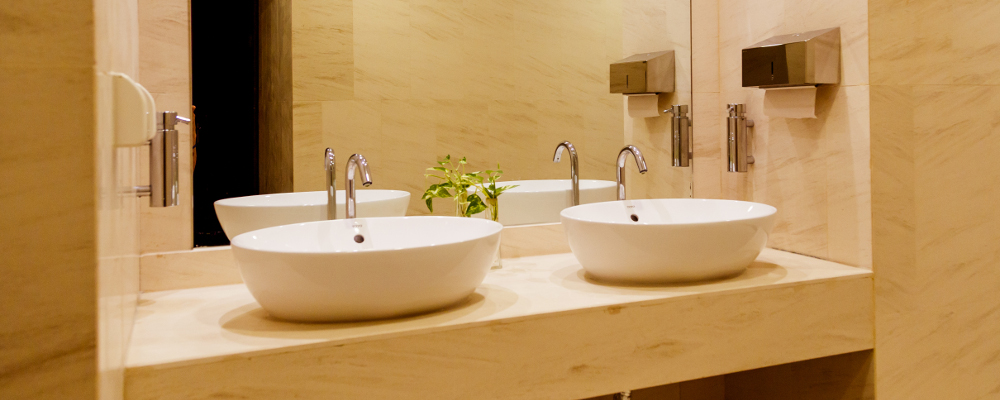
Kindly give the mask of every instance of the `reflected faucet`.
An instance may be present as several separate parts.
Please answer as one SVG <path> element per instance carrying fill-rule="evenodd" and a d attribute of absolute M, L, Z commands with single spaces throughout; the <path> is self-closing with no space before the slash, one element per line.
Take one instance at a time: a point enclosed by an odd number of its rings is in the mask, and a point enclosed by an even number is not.
<path fill-rule="evenodd" d="M 568 150 L 570 157 L 570 170 L 572 186 L 573 202 L 574 206 L 580 204 L 578 167 L 578 159 L 576 150 L 572 143 L 568 141 L 563 141 L 556 147 L 553 159 L 554 164 L 561 161 L 561 157 L 564 149 Z"/>
<path fill-rule="evenodd" d="M 618 195 L 617 200 L 625 200 L 625 181 L 624 170 L 627 157 L 630 152 L 634 157 L 640 173 L 645 174 L 647 171 L 647 167 L 641 152 L 634 145 L 628 145 L 621 150 L 617 159 L 617 175 L 616 173 Z"/>
<path fill-rule="evenodd" d="M 336 219 L 336 167 L 335 154 L 332 148 L 327 148 L 325 151 L 325 160 L 326 182 L 328 199 L 327 206 L 327 219 L 332 220 Z"/>
<path fill-rule="evenodd" d="M 348 159 L 346 170 L 346 219 L 352 219 L 356 218 L 356 211 L 355 174 L 356 169 L 359 169 L 363 180 L 363 186 L 367 187 L 372 184 L 371 177 L 367 161 L 361 154 L 354 154 Z"/>

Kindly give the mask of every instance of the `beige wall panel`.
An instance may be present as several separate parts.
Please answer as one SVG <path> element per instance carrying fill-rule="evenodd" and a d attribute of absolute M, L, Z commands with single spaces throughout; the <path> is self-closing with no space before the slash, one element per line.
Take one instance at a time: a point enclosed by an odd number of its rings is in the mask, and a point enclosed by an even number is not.
<path fill-rule="evenodd" d="M 182 117 L 191 117 L 190 25 L 189 20 L 189 0 L 138 0 L 138 62 L 137 81 L 142 84 L 153 94 L 158 111 L 175 111 Z M 190 126 L 179 123 L 177 127 L 179 134 L 180 206 L 161 208 L 150 208 L 147 201 L 142 202 L 140 236 L 142 252 L 155 252 L 185 250 L 193 248 L 192 159 L 191 155 L 192 141 Z M 140 160 L 143 184 L 148 181 L 147 155 Z M 143 148 L 141 152 L 148 155 L 148 148 Z"/>
<path fill-rule="evenodd" d="M 293 182 L 295 191 L 319 191 L 324 190 L 325 181 L 324 156 L 326 146 L 323 145 L 323 102 L 293 102 Z M 351 153 L 346 153 L 346 149 L 342 149 L 338 156 L 338 168 L 343 169 L 341 165 Z M 338 175 L 337 180 L 343 179 Z"/>
<path fill-rule="evenodd" d="M 720 93 L 701 93 L 697 92 L 693 94 L 692 111 L 692 130 L 693 148 L 692 173 L 693 197 L 698 198 L 723 198 L 722 189 L 722 180 L 725 173 L 725 159 L 726 155 L 720 140 L 724 140 L 725 134 L 725 116 L 720 105 Z"/>
<path fill-rule="evenodd" d="M 326 101 L 350 99 L 353 95 L 353 34 L 352 0 L 292 0 L 292 23 L 295 31 L 303 34 L 292 36 L 292 72 L 293 90 L 296 101 Z"/>
<path fill-rule="evenodd" d="M 363 153 L 372 164 L 375 181 L 372 188 L 408 190 L 411 194 L 410 215 L 429 214 L 419 197 L 430 182 L 422 174 L 442 156 L 469 157 L 471 170 L 494 169 L 499 162 L 506 179 L 568 178 L 568 165 L 551 163 L 552 151 L 560 141 L 571 140 L 580 152 L 581 178 L 614 180 L 613 162 L 621 146 L 622 108 L 619 95 L 607 93 L 607 64 L 622 57 L 622 4 L 616 0 L 546 2 L 378 1 L 350 2 L 332 8 L 308 1 L 293 1 L 294 15 L 309 14 L 300 20 L 293 18 L 294 94 L 296 103 L 294 137 L 296 191 L 322 189 L 322 148 L 335 148 L 342 163 L 350 153 Z M 350 51 L 331 52 L 345 59 L 325 60 L 323 49 L 338 49 L 346 46 Z M 454 213 L 447 201 L 437 201 L 436 214 L 447 215 Z M 320 106 L 305 102 L 322 99 Z M 311 14 L 310 7 L 324 9 Z M 328 64 L 336 66 L 328 73 Z"/>
<path fill-rule="evenodd" d="M 992 29 L 1000 16 L 1000 9 L 995 2 L 986 0 L 950 1 L 937 0 L 914 2 L 899 0 L 872 0 L 869 6 L 872 21 L 871 60 L 871 80 L 873 84 L 896 85 L 930 84 L 953 85 L 1000 85 L 1000 66 L 996 61 L 1000 56 L 1000 30 Z"/>
<path fill-rule="evenodd" d="M 675 104 L 691 106 L 691 37 L 690 2 L 685 0 L 658 1 L 652 0 L 625 1 L 622 13 L 623 27 L 623 58 L 638 53 L 675 50 L 675 92 L 659 94 L 659 106 L 662 111 Z M 633 144 L 642 151 L 648 166 L 648 173 L 639 174 L 634 162 L 630 159 L 626 168 L 627 194 L 628 198 L 665 198 L 690 197 L 692 168 L 672 167 L 672 115 L 666 114 L 651 118 L 631 118 L 625 112 L 625 144 Z"/>
<path fill-rule="evenodd" d="M 880 111 L 873 123 L 873 165 L 879 172 L 874 182 L 875 230 L 877 306 L 879 311 L 877 323 L 879 394 L 886 399 L 981 398 L 1000 395 L 1000 385 L 995 378 L 1000 375 L 1000 344 L 994 339 L 1000 336 L 1000 279 L 997 238 L 1000 216 L 994 207 L 1000 200 L 995 154 L 1000 150 L 998 119 L 984 110 L 996 110 L 1000 91 L 997 86 L 928 85 L 922 86 L 875 86 L 872 94 L 873 110 Z M 935 117 L 921 114 L 942 111 Z"/>
<path fill-rule="evenodd" d="M 113 127 L 113 94 L 108 71 L 121 72 L 137 78 L 139 68 L 138 45 L 138 6 L 135 0 L 118 1 L 98 0 L 93 3 L 96 68 L 95 109 L 95 152 L 97 175 L 93 183 L 100 194 L 97 198 L 96 210 L 98 219 L 96 234 L 97 244 L 97 344 L 97 398 L 104 400 L 118 400 L 123 398 L 124 372 L 124 360 L 133 325 L 139 290 L 139 205 L 141 200 L 127 190 L 140 184 L 140 169 L 146 165 L 141 156 L 142 149 L 135 147 L 115 147 Z"/>
<path fill-rule="evenodd" d="M 94 5 L 93 1 L 40 0 L 38 1 L 19 1 L 5 2 L 0 6 L 1 24 L 4 28 L 0 33 L 0 54 L 4 55 L 0 61 L 1 67 L 57 67 L 61 68 L 74 67 L 93 66 L 95 61 L 94 48 L 94 27 L 93 23 Z"/>
<path fill-rule="evenodd" d="M 66 47 L 68 58 L 59 57 L 54 49 L 50 59 L 55 67 L 0 67 L 0 109 L 18 118 L 0 118 L 0 208 L 0 225 L 4 230 L 0 251 L 3 255 L 0 302 L 6 306 L 0 320 L 0 339 L 4 349 L 0 364 L 0 398 L 63 399 L 89 399 L 96 395 L 97 352 L 97 209 L 94 116 L 94 69 L 90 62 L 77 60 L 76 48 Z M 33 38 L 44 41 L 52 38 L 33 36 L 33 26 L 46 26 L 45 18 L 59 14 L 48 7 L 77 14 L 62 21 L 70 26 L 87 26 L 90 30 L 74 31 L 89 42 L 61 43 L 82 46 L 92 56 L 93 42 L 92 10 L 81 11 L 71 6 L 32 3 L 5 10 L 19 22 L 0 36 L 0 42 Z"/>
<path fill-rule="evenodd" d="M 722 173 L 723 197 L 762 202 L 776 206 L 780 212 L 768 246 L 871 269 L 871 229 L 869 132 L 868 47 L 867 3 L 860 0 L 841 2 L 815 2 L 781 1 L 764 7 L 745 0 L 721 0 L 719 21 L 721 97 L 719 107 L 724 119 L 726 103 L 747 103 L 747 116 L 755 121 L 753 150 L 756 162 L 746 174 Z M 771 36 L 839 26 L 841 30 L 841 76 L 839 85 L 824 85 L 817 88 L 816 119 L 769 118 L 762 114 L 764 90 L 741 87 L 741 48 Z M 725 137 L 720 136 L 721 157 L 726 157 Z"/>

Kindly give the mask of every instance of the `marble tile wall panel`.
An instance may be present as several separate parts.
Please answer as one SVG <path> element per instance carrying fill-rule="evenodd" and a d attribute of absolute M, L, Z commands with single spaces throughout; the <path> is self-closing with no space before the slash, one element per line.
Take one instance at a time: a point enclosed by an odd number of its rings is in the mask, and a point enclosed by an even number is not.
<path fill-rule="evenodd" d="M 114 143 L 113 120 L 113 100 L 108 72 L 121 72 L 138 79 L 139 62 L 138 51 L 138 6 L 135 0 L 118 1 L 100 0 L 94 2 L 96 71 L 98 76 L 95 94 L 96 112 L 96 177 L 98 223 L 96 232 L 98 256 L 97 295 L 98 332 L 97 351 L 98 383 L 97 398 L 104 400 L 123 399 L 124 373 L 124 360 L 132 330 L 139 293 L 140 205 L 144 200 L 124 189 L 140 185 L 140 172 L 147 165 L 141 156 L 143 149 L 134 147 L 116 147 Z"/>
<path fill-rule="evenodd" d="M 669 167 L 669 117 L 633 122 L 625 116 L 621 95 L 607 93 L 607 65 L 629 53 L 678 48 L 679 74 L 691 75 L 688 13 L 668 13 L 676 4 L 646 1 L 465 2 L 422 0 L 392 0 L 321 2 L 295 0 L 293 15 L 309 14 L 302 18 L 293 18 L 293 54 L 295 114 L 295 191 L 322 190 L 322 150 L 332 146 L 339 154 L 363 153 L 371 162 L 376 178 L 373 188 L 402 189 L 412 192 L 409 214 L 428 214 L 419 196 L 429 183 L 423 176 L 424 170 L 445 154 L 469 157 L 472 170 L 494 168 L 499 161 L 507 179 L 568 178 L 568 166 L 550 162 L 555 144 L 570 139 L 580 152 L 580 178 L 614 180 L 614 160 L 625 141 L 621 133 L 624 126 L 628 140 L 636 140 L 656 167 L 648 175 L 630 180 L 641 197 L 677 197 L 690 192 L 690 172 Z M 453 212 L 442 201 L 435 213 L 447 215 Z M 671 43 L 669 37 L 683 38 L 679 44 Z M 670 104 L 691 100 L 663 99 Z"/>
<path fill-rule="evenodd" d="M 714 0 L 692 1 L 691 7 L 692 31 L 691 35 L 692 47 L 692 131 L 693 151 L 692 170 L 693 198 L 722 198 L 722 181 L 725 168 L 724 159 L 724 113 L 720 107 L 719 58 L 719 0 Z"/>
<path fill-rule="evenodd" d="M 722 172 L 722 197 L 755 201 L 775 205 L 779 210 L 778 219 L 768 246 L 871 269 L 871 230 L 869 130 L 868 47 L 867 1 L 861 0 L 830 2 L 719 0 L 719 34 L 720 96 L 716 118 L 723 122 L 726 103 L 747 103 L 748 117 L 755 121 L 753 151 L 757 161 L 746 174 Z M 819 29 L 841 27 L 841 69 L 840 84 L 819 86 L 817 97 L 817 119 L 768 118 L 761 111 L 764 90 L 741 87 L 741 48 L 775 35 Z M 721 157 L 725 157 L 725 126 L 721 121 L 718 133 Z"/>
<path fill-rule="evenodd" d="M 675 50 L 675 92 L 660 94 L 659 107 L 664 110 L 675 104 L 692 106 L 691 31 L 691 2 L 686 0 L 655 1 L 651 0 L 634 0 L 625 2 L 622 9 L 623 41 L 623 57 L 639 53 L 671 50 Z M 627 193 L 629 198 L 671 198 L 691 196 L 692 168 L 673 167 L 671 114 L 666 114 L 652 118 L 631 118 L 625 113 L 624 143 L 634 145 L 642 151 L 648 166 L 648 173 L 640 174 L 630 159 L 626 169 Z"/>
<path fill-rule="evenodd" d="M 10 117 L 0 120 L 0 221 L 0 254 L 4 254 L 0 266 L 0 304 L 6 305 L 0 321 L 0 398 L 73 399 L 116 398 L 121 396 L 125 330 L 130 295 L 137 291 L 125 281 L 135 263 L 128 259 L 129 243 L 112 241 L 135 224 L 135 208 L 119 194 L 117 184 L 130 182 L 126 169 L 117 167 L 134 161 L 134 152 L 114 150 L 108 125 L 109 87 L 105 72 L 114 69 L 130 73 L 130 58 L 117 47 L 128 40 L 113 35 L 122 31 L 116 22 L 129 13 L 128 1 L 113 8 L 104 3 L 50 0 L 34 2 L 6 2 L 0 6 L 0 108 Z"/>
<path fill-rule="evenodd" d="M 995 206 L 1000 200 L 996 155 L 1000 147 L 1000 120 L 994 112 L 1000 104 L 1000 88 L 996 85 L 924 84 L 916 85 L 872 85 L 872 132 L 874 239 L 877 304 L 876 335 L 878 346 L 876 364 L 880 397 L 887 399 L 988 398 L 1000 395 L 1000 344 L 994 339 L 1000 335 L 1000 296 L 995 289 L 1000 285 L 1000 248 L 997 236 L 1000 218 Z"/>
<path fill-rule="evenodd" d="M 138 31 L 136 47 L 138 66 L 135 76 L 138 82 L 146 87 L 154 97 L 158 111 L 177 111 L 180 116 L 191 117 L 190 16 L 189 0 L 135 0 L 137 4 Z M 193 143 L 190 126 L 179 124 L 177 128 L 179 133 L 180 205 L 176 207 L 162 208 L 152 208 L 144 201 L 141 210 L 141 233 L 140 237 L 142 252 L 156 252 L 192 249 L 193 243 L 192 162 L 191 151 Z M 148 159 L 148 148 L 144 148 L 140 164 L 145 166 Z M 148 167 L 142 169 L 142 182 L 148 182 Z"/>
<path fill-rule="evenodd" d="M 96 393 L 98 322 L 97 264 L 96 163 L 94 151 L 94 72 L 93 63 L 59 56 L 55 51 L 50 59 L 54 66 L 31 65 L 45 60 L 24 58 L 25 65 L 13 65 L 6 56 L 0 63 L 0 108 L 17 117 L 0 119 L 0 197 L 2 236 L 0 243 L 1 263 L 0 302 L 5 308 L 0 320 L 0 341 L 3 347 L 0 365 L 0 398 L 64 399 L 68 398 L 93 399 Z M 92 12 L 58 2 L 50 4 L 0 6 L 0 15 L 12 16 L 17 23 L 0 33 L 0 42 L 20 41 L 22 46 L 48 40 L 44 35 L 31 35 L 31 30 L 48 23 L 45 17 L 63 20 L 69 26 L 84 25 L 90 28 L 75 32 L 77 40 L 66 38 L 68 56 L 76 56 L 75 46 L 87 49 L 93 54 L 93 25 L 88 21 Z M 35 8 L 48 10 L 35 14 Z"/>

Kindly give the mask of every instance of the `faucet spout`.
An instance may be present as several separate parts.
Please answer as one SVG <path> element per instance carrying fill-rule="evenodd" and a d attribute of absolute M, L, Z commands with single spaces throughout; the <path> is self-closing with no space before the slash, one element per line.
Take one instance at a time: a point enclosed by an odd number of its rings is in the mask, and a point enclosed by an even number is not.
<path fill-rule="evenodd" d="M 636 162 L 639 172 L 643 174 L 647 172 L 647 166 L 641 151 L 633 145 L 628 145 L 621 150 L 617 159 L 617 170 L 616 177 L 618 193 L 617 200 L 625 200 L 626 196 L 626 191 L 624 171 L 627 155 L 632 154 Z"/>
<path fill-rule="evenodd" d="M 327 148 L 325 151 L 325 160 L 326 182 L 328 202 L 327 203 L 327 220 L 335 220 L 337 216 L 336 205 L 336 162 L 335 153 L 332 148 Z"/>
<path fill-rule="evenodd" d="M 553 158 L 553 162 L 557 163 L 561 161 L 561 157 L 564 150 L 568 150 L 570 157 L 570 170 L 572 187 L 573 203 L 574 206 L 580 204 L 579 183 L 578 168 L 579 170 L 577 153 L 572 143 L 568 141 L 564 141 L 557 145 Z"/>
<path fill-rule="evenodd" d="M 359 170 L 362 178 L 363 186 L 367 187 L 371 185 L 372 181 L 368 164 L 364 156 L 358 154 L 354 154 L 348 159 L 346 170 L 346 219 L 352 219 L 356 218 L 356 202 L 355 179 L 355 172 Z"/>

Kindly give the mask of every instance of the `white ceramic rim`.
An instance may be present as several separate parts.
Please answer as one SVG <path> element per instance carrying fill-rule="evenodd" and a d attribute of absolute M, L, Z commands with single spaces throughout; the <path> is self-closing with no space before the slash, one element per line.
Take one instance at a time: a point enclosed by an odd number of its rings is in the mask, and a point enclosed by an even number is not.
<path fill-rule="evenodd" d="M 213 204 L 228 207 L 262 208 L 281 207 L 300 207 L 325 206 L 327 203 L 325 195 L 327 191 L 310 191 L 308 192 L 293 192 L 269 194 L 244 196 L 228 198 L 218 200 Z M 258 198 L 262 196 L 275 197 L 292 197 L 294 196 L 307 197 L 302 194 L 312 194 L 319 197 L 323 201 L 311 202 L 305 202 L 294 204 L 242 204 L 242 202 L 247 201 L 251 198 Z M 383 192 L 391 195 L 386 197 L 371 201 L 386 201 L 401 198 L 409 194 L 409 192 L 399 190 L 385 189 L 360 189 L 356 192 L 376 191 Z"/>
<path fill-rule="evenodd" d="M 766 204 L 746 201 L 722 199 L 705 199 L 675 198 L 673 199 L 650 199 L 618 200 L 606 202 L 584 204 L 564 209 L 560 213 L 560 217 L 578 221 L 596 224 L 630 226 L 689 226 L 706 225 L 738 221 L 748 221 L 761 219 L 770 217 L 777 213 L 777 208 Z M 740 218 L 709 220 L 710 221 L 692 222 L 651 223 L 649 222 L 627 222 L 601 221 L 567 215 L 571 210 L 581 208 L 595 208 L 600 205 L 604 204 L 628 201 L 638 202 L 641 201 L 664 201 L 662 200 L 675 201 L 695 201 L 719 203 L 736 203 L 748 205 L 755 207 L 760 206 L 766 210 L 763 214 Z"/>
<path fill-rule="evenodd" d="M 613 188 L 616 184 L 615 182 L 595 179 L 580 179 L 581 190 L 594 190 L 606 188 Z M 519 190 L 522 186 L 510 190 L 515 191 L 518 193 L 536 193 L 561 192 L 570 191 L 572 187 L 571 186 L 563 189 L 552 189 L 550 188 L 534 190 Z M 526 180 L 504 181 L 496 182 L 498 186 L 503 186 L 513 184 L 519 184 L 519 182 L 534 181 L 563 181 L 570 183 L 571 179 L 542 179 L 540 180 Z M 583 182 L 596 183 L 594 186 L 583 188 Z M 469 188 L 470 192 L 474 190 L 473 188 Z"/>
<path fill-rule="evenodd" d="M 231 246 L 246 250 L 269 253 L 296 254 L 329 254 L 354 253 L 390 252 L 410 250 L 426 247 L 458 244 L 471 242 L 500 233 L 504 226 L 497 222 L 486 219 L 443 216 L 406 216 L 404 217 L 380 217 L 358 218 L 364 220 L 407 219 L 445 219 L 466 220 L 470 224 L 485 224 L 491 228 L 486 233 L 460 239 L 430 244 L 417 244 L 404 247 L 373 249 L 359 249 L 332 251 L 297 251 L 285 249 L 269 249 L 239 243 L 249 240 L 245 238 L 257 232 L 267 230 L 275 230 L 288 227 L 315 224 L 344 223 L 345 219 L 315 221 L 264 228 L 240 234 L 231 240 Z"/>

